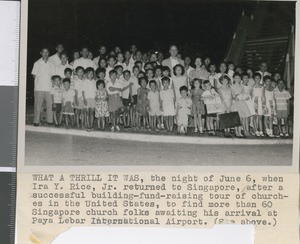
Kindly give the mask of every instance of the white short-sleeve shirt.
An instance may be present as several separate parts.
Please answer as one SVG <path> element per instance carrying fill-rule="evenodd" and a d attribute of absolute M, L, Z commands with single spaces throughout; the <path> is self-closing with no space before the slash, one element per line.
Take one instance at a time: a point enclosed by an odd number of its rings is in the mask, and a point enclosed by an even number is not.
<path fill-rule="evenodd" d="M 77 92 L 77 96 L 78 98 L 82 98 L 83 85 L 84 79 L 82 80 L 77 77 L 78 78 L 74 79 L 74 90 L 78 91 Z"/>
<path fill-rule="evenodd" d="M 49 59 L 46 63 L 42 58 L 35 62 L 31 73 L 33 75 L 35 75 L 34 87 L 34 91 L 50 91 L 52 87 L 51 77 L 53 76 L 55 72 L 55 68 L 52 62 L 49 61 Z"/>
<path fill-rule="evenodd" d="M 73 103 L 74 101 L 75 92 L 74 89 L 69 88 L 69 89 L 67 92 L 64 88 L 62 94 L 62 98 L 64 105 L 66 102 L 70 102 Z"/>
<path fill-rule="evenodd" d="M 95 80 L 91 80 L 85 79 L 83 82 L 82 87 L 82 91 L 86 92 L 85 93 L 85 97 L 86 99 L 91 98 L 95 98 L 96 90 L 96 82 Z"/>
<path fill-rule="evenodd" d="M 56 52 L 55 54 L 49 57 L 49 61 L 52 62 L 55 67 L 60 65 L 61 63 L 61 61 L 59 56 Z"/>
<path fill-rule="evenodd" d="M 132 77 L 131 75 L 129 82 L 133 84 L 131 90 L 132 88 L 132 96 L 137 95 L 137 91 L 140 86 L 138 82 L 138 78 L 133 75 Z"/>
<path fill-rule="evenodd" d="M 63 91 L 61 87 L 55 86 L 53 87 L 52 88 L 50 92 L 51 95 L 53 95 L 54 101 L 54 103 L 62 103 L 62 93 Z"/>

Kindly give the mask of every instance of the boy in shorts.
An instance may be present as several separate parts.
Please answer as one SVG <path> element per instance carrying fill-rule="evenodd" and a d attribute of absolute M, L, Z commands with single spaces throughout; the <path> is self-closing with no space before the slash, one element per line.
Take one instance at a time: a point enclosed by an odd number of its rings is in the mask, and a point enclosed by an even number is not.
<path fill-rule="evenodd" d="M 52 76 L 52 80 L 53 86 L 50 92 L 52 100 L 52 108 L 54 119 L 55 127 L 59 127 L 61 123 L 62 118 L 61 114 L 62 108 L 62 91 L 63 91 L 61 87 L 61 77 L 57 75 L 53 75 L 55 76 Z"/>

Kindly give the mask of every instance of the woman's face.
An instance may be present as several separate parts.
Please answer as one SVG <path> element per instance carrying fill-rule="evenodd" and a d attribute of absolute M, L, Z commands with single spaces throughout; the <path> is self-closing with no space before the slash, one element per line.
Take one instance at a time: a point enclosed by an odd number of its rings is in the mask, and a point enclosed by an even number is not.
<path fill-rule="evenodd" d="M 202 63 L 202 62 L 201 58 L 197 58 L 196 57 L 195 64 L 197 67 L 201 67 Z"/>

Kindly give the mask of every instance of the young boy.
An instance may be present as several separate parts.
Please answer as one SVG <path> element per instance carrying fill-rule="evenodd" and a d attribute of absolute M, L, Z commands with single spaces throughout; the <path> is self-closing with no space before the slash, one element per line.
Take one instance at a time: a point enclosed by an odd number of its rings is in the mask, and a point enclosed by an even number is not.
<path fill-rule="evenodd" d="M 75 100 L 75 119 L 78 129 L 80 126 L 80 122 L 83 129 L 85 125 L 85 107 L 83 99 L 83 91 L 84 73 L 84 69 L 82 66 L 78 66 L 75 71 L 77 75 L 75 79 L 74 80 Z"/>
<path fill-rule="evenodd" d="M 52 100 L 52 108 L 54 119 L 55 127 L 59 127 L 61 123 L 61 119 L 62 101 L 62 95 L 61 80 L 60 76 L 56 75 L 54 75 L 53 77 L 52 75 L 52 80 L 53 86 L 50 92 Z"/>
<path fill-rule="evenodd" d="M 63 51 L 60 55 L 60 57 L 61 63 L 57 66 L 55 68 L 55 75 L 59 75 L 62 79 L 65 78 L 66 78 L 65 75 L 65 69 L 67 68 L 71 69 L 72 72 L 72 67 L 69 63 L 68 65 L 68 57 L 66 53 L 64 52 Z"/>
<path fill-rule="evenodd" d="M 125 109 L 123 116 L 124 124 L 125 128 L 129 128 L 130 126 L 131 119 L 130 114 L 131 103 L 132 91 L 132 86 L 129 88 L 122 92 L 122 99 L 123 105 Z M 123 78 L 121 82 L 122 82 L 123 87 L 126 87 L 132 82 L 130 81 L 131 73 L 129 70 L 125 70 L 123 73 Z"/>
<path fill-rule="evenodd" d="M 71 126 L 74 126 L 74 108 L 75 98 L 75 94 L 74 90 L 70 88 L 70 84 L 71 82 L 69 78 L 64 78 L 63 81 L 62 101 L 62 117 L 64 117 L 67 129 L 68 127 L 69 129 L 69 118 L 71 122 Z"/>
<path fill-rule="evenodd" d="M 187 133 L 188 121 L 189 116 L 191 113 L 191 108 L 193 103 L 190 97 L 188 97 L 188 88 L 185 86 L 181 86 L 180 89 L 180 93 L 181 97 L 176 101 L 177 115 L 177 121 L 178 129 L 178 133 Z"/>
<path fill-rule="evenodd" d="M 281 137 L 287 137 L 289 136 L 288 131 L 288 126 L 287 122 L 289 113 L 290 100 L 292 96 L 291 95 L 286 89 L 285 91 L 285 84 L 283 80 L 279 78 L 278 83 L 278 87 L 274 90 L 274 94 L 276 103 L 276 109 L 278 120 L 278 124 L 279 132 Z"/>
<path fill-rule="evenodd" d="M 137 124 L 136 123 L 136 113 L 137 95 L 137 91 L 140 86 L 138 82 L 138 75 L 140 71 L 139 67 L 137 66 L 133 66 L 133 73 L 131 77 L 130 78 L 130 83 L 132 84 L 131 91 L 131 103 L 132 105 L 130 110 L 131 124 L 134 128 Z"/>
<path fill-rule="evenodd" d="M 83 82 L 83 93 L 82 91 L 84 104 L 86 107 L 86 111 L 85 109 L 86 115 L 86 122 L 87 130 L 89 131 L 93 130 L 94 120 L 95 99 L 96 91 L 96 82 L 94 79 L 94 69 L 90 67 L 85 70 L 86 78 Z"/>
<path fill-rule="evenodd" d="M 73 71 L 71 68 L 66 68 L 64 71 L 64 78 L 66 78 L 70 79 L 71 83 L 70 84 L 71 89 L 74 89 L 74 81 L 72 77 Z"/>
<path fill-rule="evenodd" d="M 116 61 L 114 56 L 110 56 L 108 59 L 108 65 L 107 65 L 105 77 L 107 77 L 107 80 L 110 81 L 110 77 L 109 73 L 112 69 L 113 71 L 115 66 Z"/>

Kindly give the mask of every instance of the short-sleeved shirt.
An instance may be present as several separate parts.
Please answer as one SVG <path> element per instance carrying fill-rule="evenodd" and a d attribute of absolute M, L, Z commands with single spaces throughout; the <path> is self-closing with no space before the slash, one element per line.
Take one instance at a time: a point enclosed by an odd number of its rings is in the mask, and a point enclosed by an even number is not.
<path fill-rule="evenodd" d="M 34 75 L 35 75 L 34 88 L 35 91 L 50 91 L 52 87 L 52 83 L 51 78 L 54 74 L 55 72 L 55 68 L 52 62 L 49 61 L 49 59 L 46 63 L 42 58 L 40 59 L 34 63 L 33 69 L 31 74 Z"/>
<path fill-rule="evenodd" d="M 82 86 L 82 90 L 85 94 L 85 97 L 86 99 L 91 98 L 95 98 L 96 92 L 96 82 L 95 80 L 91 80 L 85 79 L 83 82 Z"/>
<path fill-rule="evenodd" d="M 69 90 L 67 91 L 64 89 L 63 88 L 62 97 L 63 103 L 69 102 L 73 103 L 74 101 L 75 92 L 74 89 L 69 88 Z"/>
<path fill-rule="evenodd" d="M 129 61 L 128 66 L 124 61 L 123 65 L 123 69 L 124 71 L 127 70 L 131 72 L 132 74 L 133 70 L 133 66 L 135 66 L 130 62 Z"/>
<path fill-rule="evenodd" d="M 78 59 L 74 61 L 74 62 L 73 66 L 74 70 L 79 66 L 83 67 L 85 69 L 89 67 L 93 67 L 91 68 L 96 69 L 96 65 L 95 64 L 92 60 L 88 58 L 85 59 L 82 57 Z"/>
<path fill-rule="evenodd" d="M 288 110 L 288 102 L 291 97 L 292 97 L 290 93 L 286 90 L 280 91 L 277 87 L 274 91 L 274 94 L 277 107 L 277 110 Z"/>
<path fill-rule="evenodd" d="M 73 68 L 71 65 L 67 64 L 63 65 L 64 64 L 59 64 L 59 65 L 55 67 L 55 75 L 59 75 L 61 78 L 65 78 L 65 74 L 64 73 L 66 68 L 70 68 L 73 69 Z"/>
<path fill-rule="evenodd" d="M 137 91 L 140 86 L 138 82 L 138 78 L 133 75 L 133 77 L 132 75 L 129 81 L 130 81 L 133 85 L 131 89 L 132 89 L 132 96 L 137 95 Z"/>
<path fill-rule="evenodd" d="M 109 72 L 112 70 L 113 70 L 113 68 L 109 66 L 107 66 L 106 71 L 105 77 L 109 82 L 110 80 Z"/>
<path fill-rule="evenodd" d="M 51 95 L 53 95 L 54 101 L 54 103 L 62 103 L 62 93 L 63 91 L 61 87 L 55 86 L 53 87 L 52 88 L 50 92 Z"/>
<path fill-rule="evenodd" d="M 112 81 L 109 81 L 106 86 L 106 88 L 108 95 L 114 95 L 119 94 L 120 96 L 122 95 L 121 92 L 116 90 L 117 91 L 110 91 L 109 87 L 110 88 L 111 87 L 118 88 L 122 89 L 123 87 L 122 83 L 116 80 L 114 84 L 113 85 Z"/>
<path fill-rule="evenodd" d="M 55 54 L 49 57 L 49 61 L 52 62 L 55 67 L 60 65 L 61 63 L 61 61 L 59 56 L 56 52 Z"/>
<path fill-rule="evenodd" d="M 82 80 L 77 77 L 77 78 L 74 79 L 74 90 L 78 91 L 77 92 L 77 96 L 78 98 L 82 98 L 83 85 L 84 79 Z"/>

